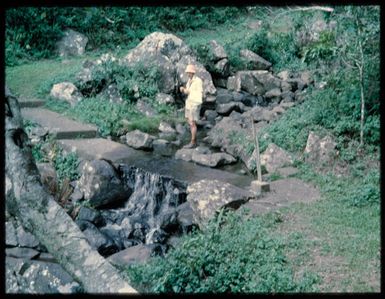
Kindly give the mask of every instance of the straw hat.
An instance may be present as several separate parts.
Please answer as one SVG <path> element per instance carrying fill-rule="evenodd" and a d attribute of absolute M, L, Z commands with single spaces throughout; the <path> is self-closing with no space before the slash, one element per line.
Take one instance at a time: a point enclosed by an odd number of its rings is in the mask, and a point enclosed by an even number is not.
<path fill-rule="evenodd" d="M 190 64 L 188 65 L 187 66 L 185 72 L 190 73 L 196 73 L 196 69 L 194 65 Z"/>

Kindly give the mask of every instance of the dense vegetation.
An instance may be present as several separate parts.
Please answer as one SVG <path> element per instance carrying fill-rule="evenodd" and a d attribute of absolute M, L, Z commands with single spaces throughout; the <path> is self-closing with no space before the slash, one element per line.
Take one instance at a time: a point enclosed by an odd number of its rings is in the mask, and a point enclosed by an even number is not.
<path fill-rule="evenodd" d="M 379 52 L 380 10 L 378 6 L 338 6 L 331 12 L 297 10 L 293 8 L 247 7 L 197 7 L 27 8 L 8 9 L 6 13 L 6 83 L 19 95 L 47 98 L 51 85 L 73 77 L 82 61 L 75 58 L 66 65 L 57 60 L 30 62 L 37 59 L 55 57 L 55 43 L 67 26 L 84 33 L 90 38 L 87 51 L 90 57 L 96 57 L 105 50 L 122 48 L 116 51 L 117 56 L 135 45 L 147 34 L 157 30 L 175 33 L 184 39 L 196 52 L 201 62 L 208 64 L 207 44 L 213 38 L 224 46 L 229 56 L 232 72 L 245 67 L 239 58 L 239 49 L 249 48 L 273 63 L 274 72 L 311 70 L 317 83 L 323 82 L 324 88 L 309 87 L 306 92 L 304 101 L 286 112 L 282 117 L 259 132 L 262 151 L 272 141 L 297 156 L 296 165 L 301 171 L 297 176 L 318 185 L 322 194 L 322 201 L 310 206 L 298 205 L 279 213 L 248 219 L 243 213 L 241 218 L 231 213 L 213 221 L 207 229 L 184 237 L 180 247 L 170 251 L 164 259 L 154 259 L 147 265 L 131 267 L 128 272 L 134 286 L 150 292 L 250 292 L 369 291 L 379 289 L 379 236 L 380 194 L 379 190 L 380 96 Z M 49 100 L 47 105 L 52 109 L 95 124 L 103 135 L 116 135 L 123 130 L 139 129 L 152 132 L 162 118 L 175 119 L 175 112 L 158 106 L 156 120 L 143 117 L 130 102 L 117 106 L 90 95 L 75 108 Z M 313 171 L 301 157 L 310 129 L 320 135 L 331 134 L 336 138 L 339 156 L 334 165 L 327 165 L 321 173 Z M 127 99 L 131 99 L 132 86 L 143 81 L 139 71 L 127 74 L 112 66 L 111 71 L 121 84 L 120 89 Z M 310 39 L 313 24 L 319 19 L 336 25 L 324 29 L 317 40 Z M 59 169 L 72 169 L 75 160 L 70 157 L 66 160 L 57 159 Z M 328 270 L 315 262 L 314 252 L 319 252 L 321 260 L 333 260 Z M 151 98 L 157 88 L 150 79 L 144 91 Z M 262 21 L 260 30 L 252 31 L 247 28 L 248 21 Z M 296 215 L 303 225 L 297 229 L 297 222 L 283 218 L 283 213 Z M 254 144 L 238 135 L 237 142 L 241 142 L 252 152 Z M 343 175 L 333 172 L 338 167 L 343 168 Z M 365 273 L 375 273 L 374 283 Z M 327 283 L 321 277 L 332 277 Z M 295 273 L 303 273 L 299 278 Z"/>
<path fill-rule="evenodd" d="M 284 253 L 285 243 L 281 238 L 271 235 L 270 229 L 281 220 L 275 216 L 262 218 L 246 218 L 244 214 L 229 213 L 225 216 L 222 212 L 215 221 L 211 222 L 207 229 L 202 232 L 197 231 L 185 238 L 177 249 L 170 252 L 166 259 L 160 258 L 154 259 L 151 263 L 141 267 L 135 266 L 130 267 L 127 271 L 135 284 L 144 292 L 221 293 L 265 293 L 314 291 L 313 286 L 318 279 L 316 275 L 307 273 L 297 281 L 293 277 L 293 273 L 289 266 L 290 264 Z"/>
<path fill-rule="evenodd" d="M 37 59 L 54 57 L 56 42 L 62 36 L 65 29 L 71 28 L 85 34 L 89 39 L 88 50 L 115 48 L 117 46 L 129 47 L 135 45 L 148 34 L 156 30 L 167 31 L 178 31 L 193 30 L 205 27 L 209 24 L 214 26 L 240 14 L 245 9 L 233 7 L 216 8 L 212 7 L 133 7 L 63 7 L 59 8 L 39 7 L 25 7 L 11 8 L 6 11 L 6 65 L 16 65 L 20 59 Z"/>

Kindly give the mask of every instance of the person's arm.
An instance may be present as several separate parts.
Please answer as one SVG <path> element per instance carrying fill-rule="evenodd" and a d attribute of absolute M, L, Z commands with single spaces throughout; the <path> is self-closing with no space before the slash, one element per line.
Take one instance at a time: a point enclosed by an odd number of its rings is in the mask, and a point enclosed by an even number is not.
<path fill-rule="evenodd" d="M 189 90 L 186 88 L 182 86 L 181 88 L 180 86 L 180 91 L 183 93 L 188 95 L 189 94 Z"/>
<path fill-rule="evenodd" d="M 188 95 L 189 93 L 189 89 L 185 87 L 181 86 L 183 87 L 180 87 L 180 91 L 185 94 Z M 188 83 L 187 81 L 186 85 L 187 87 L 190 80 L 188 80 Z M 190 87 L 191 89 L 191 86 Z"/>

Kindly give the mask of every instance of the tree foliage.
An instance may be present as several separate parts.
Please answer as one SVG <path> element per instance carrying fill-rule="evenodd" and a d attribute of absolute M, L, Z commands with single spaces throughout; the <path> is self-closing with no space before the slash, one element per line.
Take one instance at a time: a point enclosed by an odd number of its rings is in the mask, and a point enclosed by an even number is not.
<path fill-rule="evenodd" d="M 88 49 L 114 48 L 118 45 L 124 48 L 135 45 L 148 34 L 156 30 L 169 31 L 192 30 L 223 23 L 240 13 L 244 9 L 235 7 L 153 7 L 141 7 L 132 6 L 128 7 L 25 7 L 11 8 L 6 11 L 6 65 L 15 65 L 22 59 L 36 59 L 52 57 L 55 55 L 55 45 L 62 36 L 64 31 L 68 28 L 81 32 L 89 38 Z"/>

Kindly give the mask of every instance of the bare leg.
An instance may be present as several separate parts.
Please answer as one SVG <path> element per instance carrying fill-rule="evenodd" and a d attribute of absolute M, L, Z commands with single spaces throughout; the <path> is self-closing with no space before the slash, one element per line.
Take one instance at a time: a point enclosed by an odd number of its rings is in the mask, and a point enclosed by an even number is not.
<path fill-rule="evenodd" d="M 196 139 L 197 127 L 195 121 L 191 121 L 190 124 L 191 138 L 191 142 L 192 144 L 196 144 Z"/>

